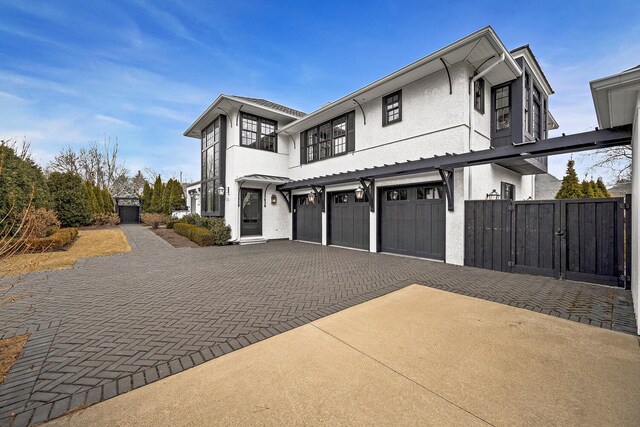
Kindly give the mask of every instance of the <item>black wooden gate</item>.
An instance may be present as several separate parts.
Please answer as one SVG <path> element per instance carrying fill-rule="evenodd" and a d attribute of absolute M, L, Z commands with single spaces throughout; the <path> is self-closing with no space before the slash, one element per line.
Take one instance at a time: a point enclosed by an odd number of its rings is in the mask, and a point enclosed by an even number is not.
<path fill-rule="evenodd" d="M 581 199 L 534 201 L 469 201 L 465 203 L 465 265 L 501 271 L 531 274 L 620 286 L 627 286 L 629 273 L 625 264 L 625 253 L 630 260 L 630 248 L 625 243 L 625 211 L 629 206 L 623 198 L 605 199 Z"/>

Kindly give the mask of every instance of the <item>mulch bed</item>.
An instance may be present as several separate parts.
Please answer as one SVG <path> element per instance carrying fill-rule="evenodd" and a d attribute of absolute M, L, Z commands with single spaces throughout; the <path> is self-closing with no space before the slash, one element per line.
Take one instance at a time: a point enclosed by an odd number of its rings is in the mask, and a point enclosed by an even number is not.
<path fill-rule="evenodd" d="M 167 229 L 163 227 L 156 229 L 151 228 L 152 231 L 175 247 L 178 248 L 182 248 L 186 247 L 193 248 L 197 248 L 201 247 L 187 238 L 176 233 L 171 229 Z"/>
<path fill-rule="evenodd" d="M 25 335 L 21 335 L 6 339 L 0 340 L 0 383 L 3 382 L 7 374 L 19 356 L 30 335 L 29 333 Z"/>

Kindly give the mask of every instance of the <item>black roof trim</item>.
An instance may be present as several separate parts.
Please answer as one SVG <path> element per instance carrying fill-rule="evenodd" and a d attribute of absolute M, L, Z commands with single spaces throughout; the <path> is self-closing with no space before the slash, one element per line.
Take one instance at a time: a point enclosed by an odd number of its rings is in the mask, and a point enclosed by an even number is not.
<path fill-rule="evenodd" d="M 240 96 L 234 95 L 230 95 L 234 98 L 245 100 L 256 104 L 282 112 L 286 114 L 298 117 L 302 117 L 306 116 L 306 113 L 288 107 L 265 99 Z"/>
<path fill-rule="evenodd" d="M 450 170 L 463 167 L 504 162 L 513 159 L 522 159 L 598 149 L 630 144 L 632 135 L 631 126 L 627 125 L 620 127 L 593 131 L 551 138 L 533 143 L 518 144 L 459 154 L 452 154 L 363 169 L 291 182 L 277 186 L 278 190 L 292 190 L 296 189 L 356 182 L 361 179 L 372 179 L 421 173 L 439 170 Z"/>

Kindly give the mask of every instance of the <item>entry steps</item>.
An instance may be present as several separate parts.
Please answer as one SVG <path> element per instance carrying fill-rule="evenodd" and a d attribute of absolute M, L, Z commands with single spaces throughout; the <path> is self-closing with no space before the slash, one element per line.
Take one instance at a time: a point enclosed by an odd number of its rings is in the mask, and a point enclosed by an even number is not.
<path fill-rule="evenodd" d="M 238 242 L 239 245 L 245 245 L 258 244 L 265 243 L 268 241 L 267 240 L 260 236 L 254 236 L 250 237 L 241 237 Z"/>

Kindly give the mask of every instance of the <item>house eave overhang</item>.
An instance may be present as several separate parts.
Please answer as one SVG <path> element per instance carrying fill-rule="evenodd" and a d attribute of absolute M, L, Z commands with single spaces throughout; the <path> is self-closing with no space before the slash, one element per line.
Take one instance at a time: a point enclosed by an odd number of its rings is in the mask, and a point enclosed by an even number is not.
<path fill-rule="evenodd" d="M 491 81 L 495 84 L 514 79 L 521 75 L 522 71 L 502 42 L 497 36 L 492 27 L 488 26 L 469 35 L 439 50 L 365 86 L 333 102 L 328 103 L 311 113 L 281 128 L 277 132 L 299 132 L 320 122 L 358 107 L 354 99 L 363 104 L 385 94 L 390 93 L 405 85 L 445 69 L 442 59 L 450 65 L 462 62 L 456 58 L 455 53 L 466 47 L 471 49 L 469 55 L 463 56 L 462 61 L 468 60 L 469 56 L 484 39 L 487 43 L 483 44 L 495 57 L 505 52 L 505 62 L 499 65 L 502 74 L 509 77 Z M 482 58 L 475 66 L 479 65 L 487 58 Z"/>
<path fill-rule="evenodd" d="M 603 128 L 628 124 L 632 123 L 640 92 L 640 66 L 618 74 L 594 80 L 590 82 L 591 91 L 597 118 L 599 126 Z"/>
<path fill-rule="evenodd" d="M 236 179 L 237 182 L 256 182 L 261 183 L 282 184 L 287 183 L 291 181 L 289 178 L 285 177 L 267 175 L 259 174 L 252 174 L 250 175 L 243 176 Z"/>
<path fill-rule="evenodd" d="M 268 116 L 267 118 L 278 120 L 290 121 L 299 118 L 297 116 L 243 99 L 237 98 L 230 95 L 220 94 L 213 102 L 193 123 L 183 134 L 186 137 L 200 138 L 202 130 L 212 122 L 218 115 L 223 114 L 227 111 L 233 110 L 243 106 L 251 108 L 251 112 Z"/>
<path fill-rule="evenodd" d="M 376 179 L 394 176 L 410 175 L 433 171 L 452 171 L 453 169 L 488 164 L 496 164 L 512 159 L 525 159 L 545 156 L 600 149 L 630 144 L 632 135 L 631 125 L 614 128 L 598 130 L 540 140 L 534 143 L 514 144 L 497 148 L 459 154 L 452 154 L 363 169 L 337 174 L 290 182 L 278 186 L 278 190 L 287 191 L 315 186 L 325 186 L 357 182 L 362 179 Z"/>
<path fill-rule="evenodd" d="M 527 62 L 531 68 L 536 78 L 543 86 L 547 96 L 551 95 L 555 93 L 550 84 L 545 74 L 535 56 L 529 46 L 530 45 L 526 45 L 515 49 L 510 52 L 514 58 L 524 57 Z"/>

